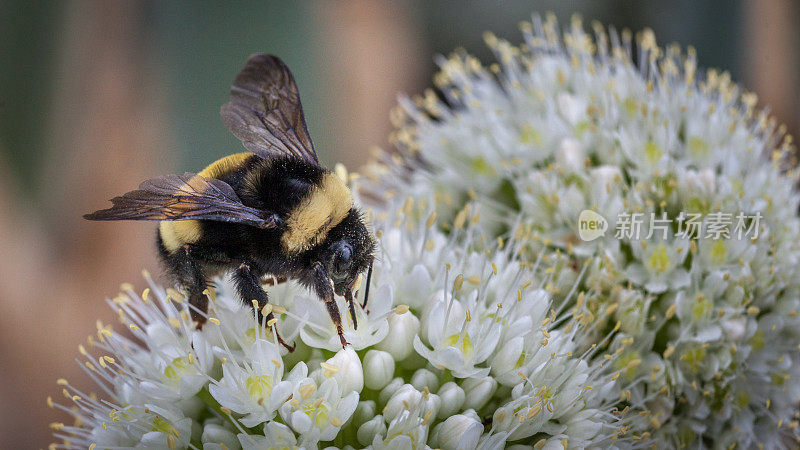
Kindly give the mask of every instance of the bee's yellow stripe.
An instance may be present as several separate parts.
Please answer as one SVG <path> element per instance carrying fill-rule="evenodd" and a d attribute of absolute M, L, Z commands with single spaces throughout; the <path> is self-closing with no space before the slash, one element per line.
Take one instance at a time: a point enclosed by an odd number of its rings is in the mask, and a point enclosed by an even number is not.
<path fill-rule="evenodd" d="M 183 220 L 181 221 L 161 221 L 159 227 L 159 232 L 165 247 L 171 254 L 180 249 L 184 244 L 197 242 L 201 236 L 201 228 L 198 220 Z M 253 153 L 247 152 L 243 152 L 230 155 L 222 158 L 212 163 L 197 174 L 203 177 L 218 179 L 228 173 L 240 167 Z"/>
<path fill-rule="evenodd" d="M 353 200 L 350 192 L 346 185 L 333 173 L 326 173 L 318 186 L 314 187 L 303 201 L 289 213 L 286 223 L 286 229 L 282 237 L 282 244 L 287 252 L 292 253 L 304 251 L 324 241 L 329 231 L 337 225 L 346 217 L 353 205 Z"/>
<path fill-rule="evenodd" d="M 218 179 L 222 176 L 242 166 L 245 161 L 253 155 L 253 153 L 247 152 L 241 152 L 224 157 L 212 163 L 197 174 L 207 178 L 213 178 Z"/>

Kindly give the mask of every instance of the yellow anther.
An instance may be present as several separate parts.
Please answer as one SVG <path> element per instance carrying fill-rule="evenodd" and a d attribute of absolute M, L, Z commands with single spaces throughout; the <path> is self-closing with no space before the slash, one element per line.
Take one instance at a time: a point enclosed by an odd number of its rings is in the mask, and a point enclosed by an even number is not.
<path fill-rule="evenodd" d="M 409 310 L 409 306 L 404 304 L 400 304 L 402 305 L 398 305 L 395 309 L 395 313 L 398 315 L 402 315 L 408 312 Z"/>
<path fill-rule="evenodd" d="M 307 399 L 311 397 L 316 390 L 317 389 L 315 385 L 313 384 L 307 384 L 299 387 L 298 390 L 300 394 L 303 399 Z"/>
<path fill-rule="evenodd" d="M 453 286 L 455 291 L 457 291 L 461 289 L 463 284 L 464 279 L 463 274 L 458 274 L 455 279 Z"/>
<path fill-rule="evenodd" d="M 434 209 L 429 216 L 426 221 L 426 226 L 427 228 L 431 228 L 435 223 L 437 218 L 437 213 Z"/>
<path fill-rule="evenodd" d="M 273 318 L 268 321 L 267 320 L 267 325 L 271 327 L 277 322 L 277 318 L 274 318 L 273 316 Z"/>
<path fill-rule="evenodd" d="M 220 325 L 220 323 L 219 319 L 212 317 L 208 319 L 208 321 L 215 324 L 216 325 Z"/>
<path fill-rule="evenodd" d="M 336 366 L 326 362 L 324 362 L 320 363 L 320 365 L 324 370 L 333 372 L 335 373 L 339 371 L 339 368 Z"/>

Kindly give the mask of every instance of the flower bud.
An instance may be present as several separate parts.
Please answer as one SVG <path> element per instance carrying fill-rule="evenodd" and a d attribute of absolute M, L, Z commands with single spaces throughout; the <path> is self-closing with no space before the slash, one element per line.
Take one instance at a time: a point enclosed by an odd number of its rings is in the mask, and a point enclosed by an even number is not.
<path fill-rule="evenodd" d="M 389 400 L 387 403 L 383 413 L 387 421 L 390 422 L 406 408 L 406 405 L 416 405 L 422 398 L 422 393 L 409 384 L 405 384 L 399 388 Z"/>
<path fill-rule="evenodd" d="M 722 321 L 721 324 L 727 338 L 733 342 L 741 342 L 747 334 L 747 319 L 743 317 L 734 317 Z"/>
<path fill-rule="evenodd" d="M 394 313 L 389 315 L 388 319 L 389 329 L 387 337 L 375 346 L 376 349 L 386 351 L 393 357 L 395 361 L 401 361 L 410 355 L 413 351 L 413 341 L 420 329 L 420 321 L 415 315 L 406 309 L 402 314 Z"/>
<path fill-rule="evenodd" d="M 575 95 L 564 92 L 560 92 L 556 98 L 558 109 L 564 119 L 573 126 L 586 116 L 587 101 L 582 98 Z"/>
<path fill-rule="evenodd" d="M 476 448 L 484 428 L 482 424 L 473 417 L 466 415 L 460 414 L 449 417 L 443 422 L 436 426 L 431 440 L 444 450 L 470 450 Z"/>
<path fill-rule="evenodd" d="M 415 387 L 418 390 L 422 391 L 426 387 L 433 392 L 438 390 L 439 386 L 439 381 L 437 376 L 432 372 L 428 370 L 423 368 L 418 370 L 412 375 L 411 380 L 411 385 Z"/>
<path fill-rule="evenodd" d="M 437 394 L 441 400 L 440 417 L 447 417 L 452 415 L 459 410 L 460 410 L 464 403 L 466 394 L 463 389 L 454 382 L 447 382 L 438 390 Z"/>
<path fill-rule="evenodd" d="M 221 425 L 211 423 L 207 423 L 203 427 L 201 440 L 203 444 L 221 444 L 229 448 L 238 448 L 240 445 L 236 434 L 227 429 Z"/>
<path fill-rule="evenodd" d="M 364 401 L 360 401 L 357 406 L 353 416 L 353 422 L 354 426 L 358 427 L 363 424 L 375 417 L 376 409 L 376 402 L 369 400 Z"/>
<path fill-rule="evenodd" d="M 320 366 L 325 371 L 329 371 L 333 372 L 332 376 L 337 382 L 340 390 L 344 395 L 352 391 L 361 392 L 364 386 L 364 377 L 361 362 L 353 347 L 349 346 L 339 351 L 333 356 Z"/>
<path fill-rule="evenodd" d="M 569 172 L 575 172 L 582 171 L 584 167 L 584 161 L 585 155 L 581 148 L 581 144 L 576 138 L 564 138 L 559 145 L 559 151 L 557 151 L 555 155 L 556 163 L 566 171 Z"/>
<path fill-rule="evenodd" d="M 375 436 L 382 436 L 386 433 L 387 429 L 382 415 L 378 415 L 360 426 L 357 431 L 357 438 L 360 444 L 364 446 L 370 445 L 372 443 Z"/>
<path fill-rule="evenodd" d="M 385 387 L 392 379 L 395 368 L 395 362 L 391 354 L 384 351 L 370 349 L 366 354 L 363 361 L 365 382 L 367 388 L 375 390 L 379 390 Z"/>
<path fill-rule="evenodd" d="M 497 388 L 497 381 L 490 376 L 487 376 L 482 378 L 470 378 L 463 381 L 462 386 L 466 395 L 464 407 L 478 410 L 486 404 Z"/>
<path fill-rule="evenodd" d="M 379 404 L 386 404 L 389 400 L 400 387 L 404 385 L 404 380 L 400 377 L 396 377 L 385 387 L 384 387 L 379 394 Z"/>

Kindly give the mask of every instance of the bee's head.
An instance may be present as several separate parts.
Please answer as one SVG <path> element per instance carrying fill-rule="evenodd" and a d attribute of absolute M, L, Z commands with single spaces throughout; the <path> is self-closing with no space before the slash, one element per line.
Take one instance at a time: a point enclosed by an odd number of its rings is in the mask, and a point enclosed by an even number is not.
<path fill-rule="evenodd" d="M 371 265 L 373 258 L 375 243 L 366 226 L 360 212 L 353 207 L 346 217 L 335 227 L 329 233 L 325 241 L 323 257 L 326 269 L 334 284 L 334 288 L 337 295 L 344 295 L 345 290 L 352 285 L 357 277 Z"/>

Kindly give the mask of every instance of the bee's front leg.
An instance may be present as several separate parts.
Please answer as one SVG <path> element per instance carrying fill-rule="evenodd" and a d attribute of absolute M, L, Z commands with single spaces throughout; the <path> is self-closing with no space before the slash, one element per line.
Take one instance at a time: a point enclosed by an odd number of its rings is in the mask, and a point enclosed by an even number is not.
<path fill-rule="evenodd" d="M 244 303 L 252 306 L 252 300 L 256 300 L 257 306 L 257 316 L 260 323 L 262 320 L 262 309 L 269 303 L 267 293 L 261 288 L 260 281 L 260 274 L 256 274 L 248 263 L 242 262 L 234 272 L 232 277 L 235 283 L 238 294 Z M 274 330 L 278 342 L 290 352 L 294 352 L 295 346 L 289 345 L 283 340 L 274 324 L 269 324 L 274 320 L 274 316 L 271 311 L 265 318 L 270 328 Z"/>
<path fill-rule="evenodd" d="M 334 291 L 329 277 L 322 264 L 318 262 L 313 265 L 312 281 L 313 286 L 318 296 L 324 301 L 332 321 L 335 325 L 343 348 L 349 345 L 343 335 L 341 316 L 334 298 Z"/>
<path fill-rule="evenodd" d="M 349 310 L 351 318 L 353 322 L 353 326 L 357 331 L 357 321 L 355 307 L 355 302 L 353 298 L 353 291 L 352 291 L 355 281 L 346 288 L 344 294 L 345 298 L 349 305 Z"/>

